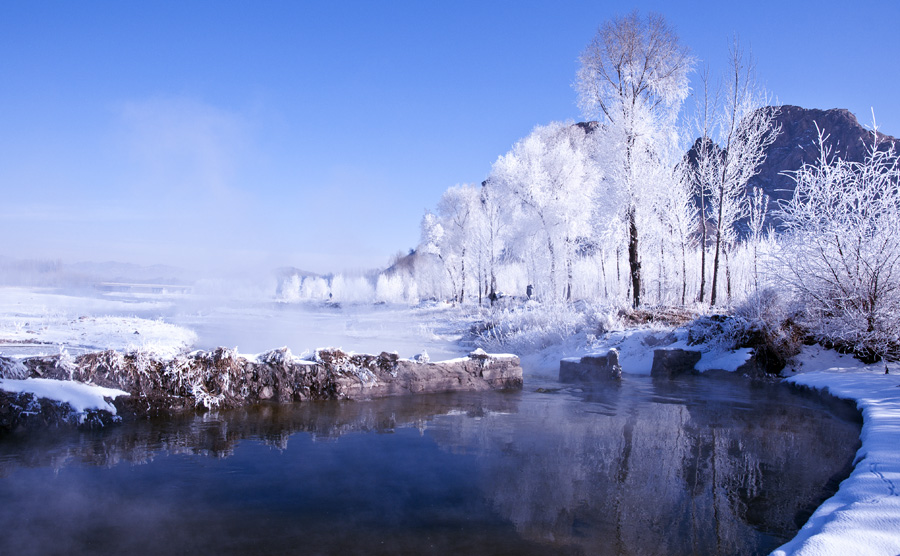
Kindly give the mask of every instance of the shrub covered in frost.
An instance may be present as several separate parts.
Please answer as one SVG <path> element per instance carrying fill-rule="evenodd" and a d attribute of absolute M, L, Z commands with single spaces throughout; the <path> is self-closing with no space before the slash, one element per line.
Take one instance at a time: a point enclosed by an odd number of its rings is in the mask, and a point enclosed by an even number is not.
<path fill-rule="evenodd" d="M 807 336 L 806 330 L 797 323 L 797 308 L 774 290 L 768 289 L 748 298 L 744 303 L 735 307 L 733 315 L 711 315 L 699 317 L 688 326 L 690 343 L 694 345 L 703 344 L 715 349 L 726 350 L 749 347 L 754 349 L 757 357 L 772 373 L 782 369 L 789 358 L 799 353 L 802 343 Z"/>
<path fill-rule="evenodd" d="M 375 298 L 375 289 L 367 278 L 361 276 L 355 277 L 349 277 L 339 274 L 333 278 L 331 286 L 332 299 L 336 301 L 352 303 L 363 303 L 372 302 Z"/>
<path fill-rule="evenodd" d="M 615 325 L 615 320 L 610 311 L 585 304 L 541 304 L 534 302 L 529 302 L 521 306 L 493 311 L 473 328 L 476 345 L 490 351 L 508 350 L 517 353 L 530 353 L 561 343 L 581 332 L 593 336 L 604 332 Z"/>

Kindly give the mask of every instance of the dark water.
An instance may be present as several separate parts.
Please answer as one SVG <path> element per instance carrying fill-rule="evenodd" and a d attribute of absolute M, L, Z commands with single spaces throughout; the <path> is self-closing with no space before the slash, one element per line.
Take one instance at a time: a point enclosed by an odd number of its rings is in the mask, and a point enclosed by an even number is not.
<path fill-rule="evenodd" d="M 792 536 L 810 513 L 847 474 L 858 444 L 859 416 L 846 405 L 830 405 L 779 386 L 760 387 L 701 378 L 665 383 L 629 376 L 620 387 L 587 392 L 569 388 L 543 393 L 534 389 L 560 386 L 528 382 L 523 392 L 435 395 L 374 401 L 273 406 L 130 424 L 92 433 L 58 432 L 35 438 L 0 438 L 0 554 L 765 554 Z"/>

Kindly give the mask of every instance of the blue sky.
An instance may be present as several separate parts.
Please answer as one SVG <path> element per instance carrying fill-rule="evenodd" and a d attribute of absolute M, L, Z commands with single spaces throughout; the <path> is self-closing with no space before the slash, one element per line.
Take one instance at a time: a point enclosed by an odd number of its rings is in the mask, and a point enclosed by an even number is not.
<path fill-rule="evenodd" d="M 537 124 L 579 117 L 572 88 L 578 56 L 602 22 L 635 9 L 663 13 L 698 59 L 721 73 L 734 34 L 753 51 L 760 80 L 781 103 L 818 108 L 848 108 L 867 124 L 873 107 L 882 132 L 900 136 L 900 64 L 895 53 L 900 21 L 900 1 L 727 3 L 719 1 L 553 2 L 51 2 L 7 0 L 0 9 L 0 256 L 171 264 L 217 270 L 237 265 L 294 266 L 324 272 L 385 266 L 393 253 L 416 246 L 421 216 L 449 185 L 484 180 L 493 161 Z"/>

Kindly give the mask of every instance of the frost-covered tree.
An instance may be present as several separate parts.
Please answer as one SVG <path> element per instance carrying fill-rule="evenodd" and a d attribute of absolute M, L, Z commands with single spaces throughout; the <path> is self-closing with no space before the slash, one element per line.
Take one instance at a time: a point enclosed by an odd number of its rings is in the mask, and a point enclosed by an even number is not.
<path fill-rule="evenodd" d="M 368 279 L 363 276 L 346 276 L 342 274 L 338 274 L 332 279 L 331 286 L 332 300 L 353 303 L 367 303 L 372 302 L 375 298 L 375 289 Z"/>
<path fill-rule="evenodd" d="M 711 214 L 715 227 L 715 241 L 710 300 L 711 305 L 716 305 L 720 263 L 720 257 L 736 243 L 737 233 L 735 226 L 738 221 L 748 215 L 747 185 L 765 159 L 765 152 L 775 139 L 780 130 L 773 122 L 778 108 L 769 106 L 766 94 L 756 85 L 754 65 L 750 56 L 745 57 L 739 44 L 735 41 L 730 50 L 730 73 L 723 104 L 718 113 L 714 138 L 720 150 L 710 149 L 711 160 L 705 162 L 712 175 L 703 178 L 713 180 L 705 185 L 710 189 Z"/>
<path fill-rule="evenodd" d="M 643 17 L 634 12 L 603 24 L 592 41 L 581 55 L 576 84 L 580 107 L 587 118 L 601 120 L 607 135 L 605 142 L 616 152 L 615 163 L 606 169 L 610 180 L 614 180 L 626 194 L 625 219 L 628 230 L 628 254 L 633 306 L 637 307 L 640 303 L 642 279 L 639 254 L 638 207 L 647 190 L 655 185 L 647 180 L 642 170 L 659 162 L 656 142 L 670 138 L 667 133 L 660 133 L 660 129 L 671 127 L 678 112 L 689 91 L 688 75 L 693 66 L 693 60 L 665 19 L 656 13 Z"/>
<path fill-rule="evenodd" d="M 430 256 L 438 259 L 441 267 L 446 273 L 449 279 L 451 291 L 454 297 L 458 291 L 457 286 L 458 278 L 454 272 L 455 268 L 454 259 L 454 246 L 446 231 L 443 223 L 437 215 L 431 212 L 426 212 L 421 223 L 421 238 L 419 247 L 417 251 L 421 259 L 426 259 Z M 435 290 L 435 294 L 443 298 L 442 289 L 438 286 L 427 289 Z M 436 277 L 429 272 L 429 281 L 434 282 Z M 427 266 L 420 262 L 418 266 Z M 440 284 L 439 278 L 436 284 Z"/>
<path fill-rule="evenodd" d="M 751 194 L 748 199 L 749 203 L 748 240 L 752 250 L 753 280 L 755 293 L 759 293 L 759 249 L 763 236 L 764 228 L 770 200 L 770 196 L 764 193 L 762 188 L 754 186 Z"/>
<path fill-rule="evenodd" d="M 488 180 L 482 184 L 479 199 L 480 225 L 476 228 L 480 241 L 481 251 L 487 262 L 488 282 L 486 290 L 492 306 L 498 294 L 497 268 L 501 254 L 504 248 L 507 233 L 509 229 L 509 219 L 506 213 L 504 201 L 500 187 L 494 185 Z"/>
<path fill-rule="evenodd" d="M 577 239 L 590 233 L 592 190 L 598 180 L 591 152 L 591 139 L 582 127 L 569 122 L 556 122 L 545 126 L 537 126 L 530 135 L 516 143 L 511 151 L 497 160 L 493 166 L 489 183 L 500 190 L 499 195 L 515 200 L 520 207 L 518 223 L 523 228 L 519 234 L 528 235 L 540 233 L 545 242 L 549 267 L 549 288 L 552 298 L 556 298 L 559 292 L 558 268 L 561 264 L 566 269 L 566 283 L 564 297 L 568 300 L 572 298 L 573 267 Z"/>
<path fill-rule="evenodd" d="M 437 213 L 443 228 L 443 236 L 441 242 L 441 255 L 444 262 L 455 267 L 450 275 L 457 277 L 455 281 L 458 288 L 454 290 L 454 297 L 462 304 L 465 300 L 467 281 L 467 274 L 472 268 L 467 269 L 467 262 L 471 254 L 469 248 L 476 236 L 476 229 L 480 199 L 480 188 L 467 184 L 451 187 L 445 191 L 438 204 Z"/>
<path fill-rule="evenodd" d="M 687 264 L 689 253 L 694 244 L 694 233 L 697 227 L 699 219 L 698 209 L 693 197 L 694 191 L 690 169 L 686 164 L 680 164 L 675 167 L 667 181 L 669 185 L 658 190 L 656 210 L 663 231 L 667 233 L 668 239 L 672 244 L 677 254 L 680 265 L 680 304 L 685 306 L 687 293 Z M 659 263 L 664 266 L 664 260 Z"/>
<path fill-rule="evenodd" d="M 796 185 L 794 198 L 780 207 L 779 215 L 786 229 L 785 245 L 779 256 L 781 275 L 805 302 L 808 323 L 821 339 L 850 346 L 862 355 L 871 357 L 900 356 L 900 211 L 900 161 L 894 149 L 879 148 L 876 132 L 864 162 L 851 162 L 832 156 L 826 137 L 819 131 L 819 157 L 816 164 L 804 166 L 793 175 Z"/>
<path fill-rule="evenodd" d="M 699 80 L 700 86 L 692 93 L 695 100 L 692 127 L 699 136 L 692 147 L 693 159 L 687 161 L 685 171 L 690 171 L 693 193 L 698 202 L 698 245 L 700 249 L 700 279 L 698 301 L 704 302 L 706 295 L 706 281 L 707 255 L 711 189 L 717 178 L 717 169 L 721 156 L 721 149 L 712 139 L 716 106 L 718 106 L 720 89 L 711 83 L 709 68 L 705 66 L 701 71 Z"/>

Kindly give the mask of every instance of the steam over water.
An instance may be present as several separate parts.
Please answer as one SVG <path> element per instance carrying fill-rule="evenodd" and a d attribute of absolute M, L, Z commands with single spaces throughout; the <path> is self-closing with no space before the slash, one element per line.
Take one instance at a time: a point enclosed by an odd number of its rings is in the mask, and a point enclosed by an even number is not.
<path fill-rule="evenodd" d="M 527 380 L 525 391 L 436 395 L 357 402 L 310 403 L 258 408 L 133 423 L 97 432 L 53 432 L 37 437 L 0 440 L 0 554 L 765 554 L 792 536 L 814 509 L 849 471 L 860 429 L 856 411 L 776 386 L 755 386 L 697 378 L 658 384 L 645 377 L 626 376 L 622 386 L 590 391 Z"/>

